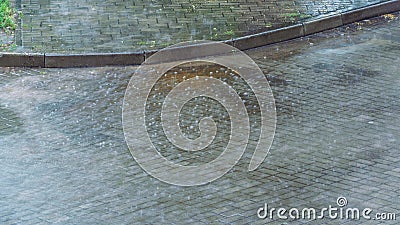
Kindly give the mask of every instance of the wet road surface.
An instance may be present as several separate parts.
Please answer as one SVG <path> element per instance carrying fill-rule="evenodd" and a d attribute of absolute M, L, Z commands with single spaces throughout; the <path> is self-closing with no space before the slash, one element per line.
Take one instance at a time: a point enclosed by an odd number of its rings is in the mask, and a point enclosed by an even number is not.
<path fill-rule="evenodd" d="M 400 199 L 400 148 L 400 88 L 400 19 L 390 21 L 366 22 L 345 27 L 306 38 L 269 46 L 246 52 L 256 61 L 269 80 L 276 100 L 278 120 L 276 134 L 270 153 L 262 165 L 255 172 L 247 172 L 250 152 L 225 176 L 209 184 L 197 187 L 178 187 L 163 183 L 146 174 L 133 159 L 125 143 L 121 122 L 121 109 L 124 92 L 135 67 L 76 68 L 70 69 L 36 69 L 0 68 L 0 224 L 27 223 L 92 224 L 97 223 L 127 224 L 136 223 L 183 224 L 250 223 L 259 224 L 280 222 L 322 224 L 351 223 L 355 221 L 325 219 L 321 221 L 293 220 L 270 221 L 257 218 L 257 209 L 264 206 L 294 208 L 335 206 L 339 195 L 347 198 L 349 207 L 370 208 L 375 212 L 388 212 L 399 213 Z M 186 113 L 183 120 L 191 121 L 191 113 Z M 382 222 L 362 220 L 368 225 Z"/>

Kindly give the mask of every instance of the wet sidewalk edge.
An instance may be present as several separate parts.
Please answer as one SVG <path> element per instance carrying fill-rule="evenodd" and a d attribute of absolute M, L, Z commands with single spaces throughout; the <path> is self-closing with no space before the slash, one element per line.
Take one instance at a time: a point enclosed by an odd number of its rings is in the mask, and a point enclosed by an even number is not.
<path fill-rule="evenodd" d="M 240 50 L 246 50 L 280 42 L 302 37 L 359 21 L 389 13 L 400 11 L 400 0 L 393 0 L 380 3 L 349 11 L 338 13 L 314 19 L 309 21 L 278 29 L 241 37 L 224 41 L 221 42 L 234 46 Z M 0 67 L 30 67 L 53 68 L 88 67 L 115 66 L 139 65 L 145 61 L 148 57 L 158 51 L 156 49 L 151 51 L 146 51 L 127 53 L 101 53 L 79 54 L 64 54 L 42 53 L 0 53 Z"/>

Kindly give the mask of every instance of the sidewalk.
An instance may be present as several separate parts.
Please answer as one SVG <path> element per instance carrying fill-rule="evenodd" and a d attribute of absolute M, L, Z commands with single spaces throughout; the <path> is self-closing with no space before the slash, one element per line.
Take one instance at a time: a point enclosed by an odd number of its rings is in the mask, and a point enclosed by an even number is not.
<path fill-rule="evenodd" d="M 257 218 L 257 210 L 266 203 L 271 207 L 296 208 L 337 206 L 336 201 L 339 196 L 347 197 L 349 207 L 371 208 L 374 212 L 400 213 L 400 125 L 400 76 L 400 25 L 399 12 L 379 19 L 372 19 L 300 39 L 256 49 L 245 52 L 257 62 L 269 80 L 276 100 L 278 121 L 275 139 L 269 155 L 259 169 L 247 173 L 248 158 L 241 159 L 231 172 L 211 183 L 200 187 L 176 187 L 161 182 L 146 174 L 132 158 L 126 146 L 121 125 L 121 106 L 125 89 L 135 67 L 118 67 L 55 69 L 0 68 L 0 224 L 24 223 L 99 224 L 145 223 L 150 224 L 318 224 L 380 224 L 386 221 L 369 220 L 352 221 L 348 220 L 264 220 Z M 394 220 L 385 224 L 395 224 Z"/>
<path fill-rule="evenodd" d="M 342 1 L 344 0 L 324 1 L 320 0 L 314 1 L 310 0 L 254 1 L 241 0 L 227 1 L 152 1 L 148 0 L 136 1 L 129 0 L 123 1 L 108 0 L 100 2 L 92 0 L 81 1 L 75 0 L 58 0 L 54 1 L 46 0 L 15 0 L 16 7 L 23 12 L 22 29 L 16 32 L 17 51 L 24 52 L 57 53 L 126 52 L 163 48 L 172 44 L 192 40 L 224 40 L 249 34 L 283 27 L 328 13 L 337 12 L 361 7 L 386 0 Z"/>

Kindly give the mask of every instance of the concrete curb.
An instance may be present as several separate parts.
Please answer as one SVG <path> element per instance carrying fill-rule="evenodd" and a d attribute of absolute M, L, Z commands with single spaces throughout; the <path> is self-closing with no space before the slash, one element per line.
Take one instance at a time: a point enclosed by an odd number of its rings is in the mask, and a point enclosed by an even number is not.
<path fill-rule="evenodd" d="M 3 67 L 45 67 L 45 58 L 44 54 L 31 54 L 11 53 L 0 53 L 0 66 Z"/>
<path fill-rule="evenodd" d="M 362 8 L 341 13 L 342 17 L 342 20 L 344 25 L 365 19 L 389 13 L 395 12 L 400 10 L 400 0 L 391 0 L 391 1 L 369 6 Z"/>
<path fill-rule="evenodd" d="M 145 55 L 142 51 L 138 53 L 116 53 L 92 54 L 72 54 L 68 55 L 56 54 L 44 54 L 44 67 L 51 68 L 56 68 L 79 67 L 95 67 L 104 66 L 127 65 L 137 65 L 142 63 L 145 59 Z"/>
<path fill-rule="evenodd" d="M 274 30 L 223 41 L 222 42 L 233 46 L 241 50 L 246 50 L 301 37 L 338 27 L 358 21 L 377 16 L 398 11 L 400 11 L 400 0 L 392 0 L 385 2 L 376 4 L 357 9 L 318 18 L 295 25 Z M 148 57 L 157 52 L 157 50 L 131 53 L 101 53 L 79 54 L 48 54 L 4 53 L 0 53 L 0 67 L 33 67 L 56 68 L 79 67 L 121 66 L 128 65 L 139 65 L 145 61 Z"/>
<path fill-rule="evenodd" d="M 260 33 L 252 35 L 239 38 L 233 40 L 233 46 L 241 50 L 245 50 L 262 46 L 279 42 L 296 38 L 304 36 L 304 29 L 302 23 L 297 25 L 291 26 L 275 30 Z"/>
<path fill-rule="evenodd" d="M 323 18 L 310 21 L 306 22 L 303 23 L 304 35 L 308 35 L 331 29 L 342 26 L 343 25 L 341 13 L 336 15 L 328 16 Z"/>

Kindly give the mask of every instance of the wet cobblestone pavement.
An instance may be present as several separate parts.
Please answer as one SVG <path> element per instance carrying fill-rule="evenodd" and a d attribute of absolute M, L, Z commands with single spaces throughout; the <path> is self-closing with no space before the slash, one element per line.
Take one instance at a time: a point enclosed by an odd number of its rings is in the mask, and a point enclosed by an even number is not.
<path fill-rule="evenodd" d="M 169 0 L 157 1 L 143 0 L 139 1 L 127 0 L 121 1 L 109 0 L 100 2 L 91 0 L 82 1 L 72 0 L 15 0 L 17 8 L 23 13 L 22 22 L 22 30 L 16 32 L 16 44 L 21 47 L 16 50 L 21 51 L 70 53 L 105 52 L 125 52 L 160 48 L 183 41 L 194 40 L 224 40 L 252 33 L 283 27 L 299 21 L 329 13 L 357 8 L 378 2 L 382 2 L 385 0 L 337 0 L 333 1 L 311 0 L 250 1 L 246 0 L 211 1 L 197 1 Z"/>
<path fill-rule="evenodd" d="M 374 212 L 387 212 L 399 214 L 400 198 L 400 126 L 400 88 L 400 19 L 388 21 L 379 20 L 373 23 L 367 21 L 302 39 L 269 46 L 246 52 L 255 60 L 269 79 L 276 101 L 278 120 L 276 136 L 269 155 L 261 166 L 255 172 L 247 172 L 249 157 L 242 158 L 232 171 L 212 183 L 197 187 L 178 187 L 163 183 L 146 174 L 132 158 L 125 143 L 121 122 L 121 109 L 124 92 L 135 67 L 116 67 L 73 69 L 34 69 L 0 68 L 0 224 L 44 224 L 48 223 L 71 224 L 130 224 L 135 223 L 156 224 L 282 224 L 379 224 L 385 221 L 323 220 L 264 220 L 257 218 L 257 209 L 268 203 L 271 207 L 300 208 L 309 207 L 320 208 L 335 204 L 339 195 L 347 198 L 349 207 L 371 208 Z M 386 221 L 392 225 L 396 221 Z"/>

